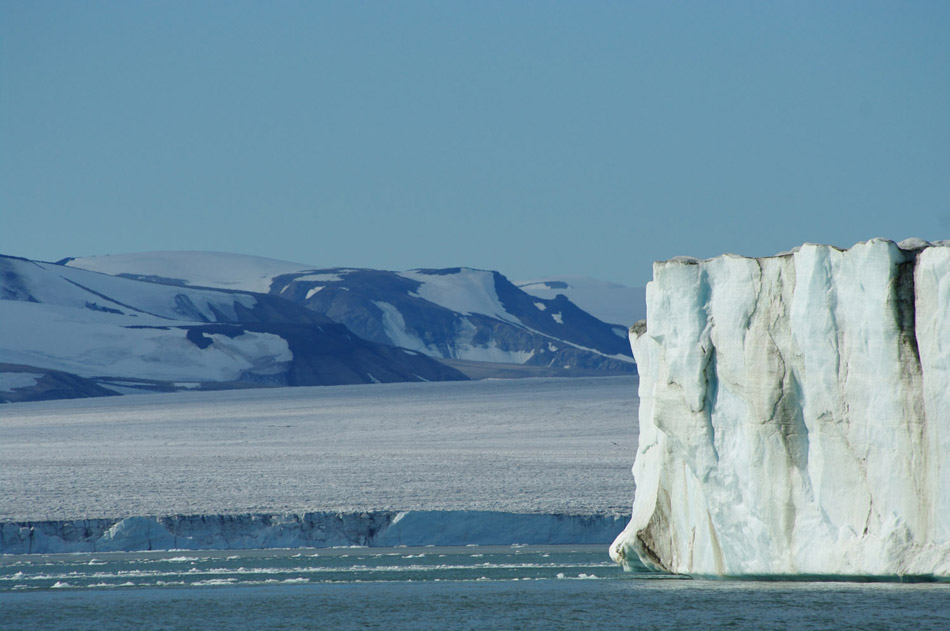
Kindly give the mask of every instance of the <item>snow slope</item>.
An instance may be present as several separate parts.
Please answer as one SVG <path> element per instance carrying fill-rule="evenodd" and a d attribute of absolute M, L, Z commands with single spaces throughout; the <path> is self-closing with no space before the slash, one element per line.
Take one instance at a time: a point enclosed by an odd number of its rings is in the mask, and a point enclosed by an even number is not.
<path fill-rule="evenodd" d="M 242 331 L 239 335 L 210 334 L 208 347 L 202 348 L 189 339 L 187 330 L 180 325 L 238 321 L 238 309 L 253 309 L 257 303 L 255 296 L 151 284 L 45 263 L 2 257 L 0 263 L 3 285 L 0 312 L 4 326 L 0 330 L 0 363 L 29 365 L 67 372 L 84 377 L 110 376 L 150 380 L 233 381 L 250 372 L 269 376 L 286 369 L 293 357 L 285 340 L 276 335 Z"/>
<path fill-rule="evenodd" d="M 452 378 L 463 378 L 460 373 L 425 358 L 356 338 L 344 327 L 321 315 L 274 296 L 143 282 L 60 265 L 0 256 L 0 377 L 11 384 L 0 390 L 0 402 L 59 396 L 98 396 L 140 388 L 165 390 L 206 384 L 229 385 L 307 385 Z M 27 385 L 22 376 L 30 367 L 44 369 L 35 383 Z"/>
<path fill-rule="evenodd" d="M 0 314 L 4 324 L 0 333 L 0 362 L 34 366 L 67 372 L 84 377 L 109 376 L 124 379 L 224 382 L 239 380 L 246 372 L 262 376 L 279 374 L 288 368 L 293 356 L 286 341 L 278 335 L 242 331 L 236 336 L 221 333 L 204 336 L 210 343 L 203 349 L 189 339 L 187 329 L 167 326 L 168 322 L 130 320 L 121 315 L 23 301 L 2 301 L 0 305 Z"/>
<path fill-rule="evenodd" d="M 307 270 L 312 266 L 262 257 L 227 253 L 194 251 L 171 251 L 122 254 L 65 259 L 65 265 L 116 276 L 126 275 L 146 280 L 161 281 L 166 283 L 219 288 L 265 293 L 269 292 L 271 283 L 276 276 Z"/>
<path fill-rule="evenodd" d="M 636 288 L 583 276 L 560 276 L 528 281 L 514 281 L 518 287 L 531 295 L 546 299 L 552 299 L 561 294 L 566 296 L 569 300 L 597 318 L 605 322 L 622 325 L 624 338 L 626 335 L 626 327 L 646 317 L 645 289 L 641 287 Z"/>
<path fill-rule="evenodd" d="M 507 310 L 500 300 L 496 290 L 495 273 L 467 268 L 459 268 L 448 270 L 415 270 L 398 274 L 419 283 L 414 293 L 420 297 L 446 309 L 466 315 L 471 314 L 481 314 L 502 320 L 521 324 L 518 318 Z"/>
<path fill-rule="evenodd" d="M 153 324 L 161 320 L 190 321 L 206 322 L 225 321 L 236 321 L 238 305 L 250 309 L 256 305 L 257 299 L 249 293 L 231 293 L 154 284 L 53 264 L 2 256 L 0 271 L 4 275 L 3 298 L 71 308 L 87 309 L 136 318 L 143 318 L 142 322 Z"/>
<path fill-rule="evenodd" d="M 876 239 L 845 250 L 809 244 L 792 253 L 757 260 L 729 255 L 705 261 L 678 259 L 654 264 L 654 280 L 647 287 L 648 320 L 630 331 L 640 371 L 640 440 L 634 469 L 637 491 L 630 523 L 611 548 L 612 557 L 624 564 L 637 554 L 645 562 L 674 572 L 698 575 L 927 575 L 950 576 L 950 249 L 914 240 L 900 243 Z"/>

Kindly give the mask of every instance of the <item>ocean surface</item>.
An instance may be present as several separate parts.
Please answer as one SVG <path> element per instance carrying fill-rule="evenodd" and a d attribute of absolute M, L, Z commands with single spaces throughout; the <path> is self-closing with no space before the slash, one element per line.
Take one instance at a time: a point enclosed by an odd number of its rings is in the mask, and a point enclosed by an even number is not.
<path fill-rule="evenodd" d="M 774 629 L 950 629 L 950 583 L 749 582 L 693 580 L 652 573 L 626 574 L 608 560 L 604 546 L 532 546 L 486 547 L 471 546 L 444 548 L 355 548 L 192 552 L 87 553 L 63 555 L 9 555 L 0 557 L 0 629 L 144 629 L 389 629 Z"/>

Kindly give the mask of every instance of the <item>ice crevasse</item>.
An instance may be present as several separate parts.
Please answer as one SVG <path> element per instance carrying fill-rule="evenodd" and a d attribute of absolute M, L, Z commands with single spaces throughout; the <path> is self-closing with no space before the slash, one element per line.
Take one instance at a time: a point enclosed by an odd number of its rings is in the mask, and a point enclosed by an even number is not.
<path fill-rule="evenodd" d="M 790 253 L 760 259 L 726 255 L 703 261 L 681 258 L 654 264 L 654 280 L 647 286 L 647 320 L 631 327 L 630 337 L 640 376 L 639 445 L 633 469 L 637 487 L 631 520 L 609 549 L 613 560 L 629 566 L 637 556 L 649 566 L 676 573 L 711 576 L 849 575 L 864 576 L 950 576 L 950 242 L 873 240 L 842 250 L 830 246 L 807 244 Z"/>

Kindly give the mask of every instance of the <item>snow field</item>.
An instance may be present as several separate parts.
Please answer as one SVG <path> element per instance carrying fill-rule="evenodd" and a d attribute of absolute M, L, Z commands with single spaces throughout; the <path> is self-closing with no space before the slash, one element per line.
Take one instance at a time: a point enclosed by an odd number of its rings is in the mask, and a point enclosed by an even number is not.
<path fill-rule="evenodd" d="M 219 334 L 207 335 L 215 344 L 203 350 L 187 339 L 185 330 L 174 328 L 136 328 L 115 324 L 131 320 L 128 316 L 21 301 L 1 301 L 0 311 L 4 324 L 0 331 L 0 362 L 39 366 L 73 373 L 81 376 L 122 375 L 142 379 L 200 381 L 227 381 L 239 378 L 244 372 L 253 371 L 263 374 L 274 374 L 283 369 L 294 357 L 285 340 L 275 334 L 247 332 L 233 338 Z M 138 319 L 137 324 L 150 326 L 176 324 L 146 316 Z M 46 334 L 40 338 L 35 333 L 39 330 Z"/>
<path fill-rule="evenodd" d="M 534 379 L 197 392 L 5 405 L 0 423 L 0 521 L 14 521 L 175 515 L 385 510 L 454 510 L 529 513 L 605 514 L 628 512 L 633 492 L 629 470 L 636 447 L 636 377 L 578 379 Z"/>
<path fill-rule="evenodd" d="M 279 275 L 299 272 L 312 268 L 307 265 L 261 257 L 247 255 L 213 252 L 192 251 L 188 252 L 151 252 L 77 258 L 70 261 L 69 266 L 110 274 L 128 273 L 147 276 L 152 275 L 182 280 L 193 286 L 215 287 L 263 293 L 268 293 L 273 278 Z"/>

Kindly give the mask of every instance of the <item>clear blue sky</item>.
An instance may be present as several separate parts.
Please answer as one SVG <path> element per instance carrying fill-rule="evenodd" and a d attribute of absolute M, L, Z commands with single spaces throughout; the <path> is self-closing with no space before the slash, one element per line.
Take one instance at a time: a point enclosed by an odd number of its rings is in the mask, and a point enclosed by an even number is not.
<path fill-rule="evenodd" d="M 871 237 L 950 239 L 950 2 L 414 2 L 0 1 L 0 253 L 39 259 L 152 250 L 214 250 L 254 254 L 325 266 L 360 266 L 397 269 L 462 265 L 500 270 L 516 280 L 559 274 L 584 274 L 637 286 L 650 279 L 652 261 L 678 255 L 773 254 L 808 240 L 846 246 Z"/>

